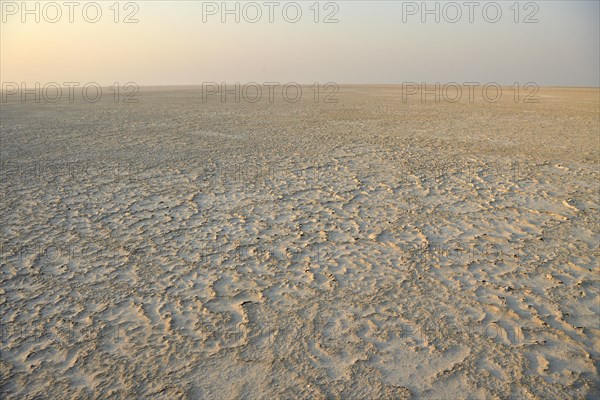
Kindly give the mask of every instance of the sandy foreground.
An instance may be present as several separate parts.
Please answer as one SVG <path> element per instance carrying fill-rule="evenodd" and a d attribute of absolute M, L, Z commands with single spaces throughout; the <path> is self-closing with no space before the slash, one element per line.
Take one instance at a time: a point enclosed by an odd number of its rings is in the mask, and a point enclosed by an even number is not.
<path fill-rule="evenodd" d="M 600 397 L 599 213 L 600 91 L 596 89 L 541 88 L 536 103 L 516 103 L 508 91 L 499 102 L 424 102 L 416 95 L 404 103 L 400 86 L 341 86 L 335 103 L 316 102 L 309 91 L 298 101 L 221 102 L 217 96 L 203 103 L 200 87 L 141 89 L 137 103 L 117 103 L 109 96 L 94 104 L 83 102 L 3 102 L 0 117 L 1 141 L 0 391 L 3 398 L 240 398 L 563 399 Z"/>

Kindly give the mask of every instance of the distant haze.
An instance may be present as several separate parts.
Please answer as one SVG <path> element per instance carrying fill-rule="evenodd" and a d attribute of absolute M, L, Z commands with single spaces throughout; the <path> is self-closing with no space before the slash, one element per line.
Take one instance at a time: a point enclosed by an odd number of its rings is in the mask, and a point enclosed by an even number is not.
<path fill-rule="evenodd" d="M 421 2 L 381 1 L 353 1 L 321 2 L 316 8 L 313 1 L 299 2 L 302 15 L 295 24 L 283 18 L 284 1 L 272 9 L 274 22 L 269 22 L 269 8 L 260 0 L 248 6 L 245 2 L 227 2 L 228 10 L 239 10 L 240 22 L 235 22 L 235 14 L 222 15 L 222 2 L 156 1 L 121 2 L 117 15 L 112 1 L 98 2 L 103 13 L 95 24 L 85 20 L 96 19 L 95 8 L 87 5 L 85 19 L 82 10 L 88 1 L 73 10 L 73 23 L 69 22 L 68 8 L 58 0 L 59 10 L 45 2 L 26 2 L 32 14 L 23 14 L 22 3 L 2 1 L 2 21 L 0 35 L 0 70 L 2 82 L 59 82 L 97 82 L 102 85 L 131 82 L 141 85 L 181 85 L 208 82 L 317 82 L 356 83 L 449 82 L 495 82 L 506 84 L 534 82 L 541 86 L 600 86 L 600 58 L 599 3 L 595 1 L 546 1 L 528 2 L 498 1 L 502 15 L 496 18 L 496 6 L 483 1 L 470 10 L 463 1 L 430 3 L 425 6 L 433 13 L 424 15 Z M 296 6 L 288 6 L 286 19 L 296 19 Z M 322 23 L 327 18 L 340 21 L 336 23 Z M 128 18 L 138 23 L 122 23 Z M 474 22 L 469 22 L 471 10 Z"/>

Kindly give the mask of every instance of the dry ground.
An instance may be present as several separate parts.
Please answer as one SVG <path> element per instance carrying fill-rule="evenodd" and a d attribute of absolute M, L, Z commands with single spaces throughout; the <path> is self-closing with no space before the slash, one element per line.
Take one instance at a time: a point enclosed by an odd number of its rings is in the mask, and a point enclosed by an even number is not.
<path fill-rule="evenodd" d="M 309 92 L 298 103 L 202 100 L 200 88 L 143 88 L 136 104 L 115 103 L 107 97 L 96 103 L 6 102 L 1 107 L 1 297 L 0 390 L 5 398 L 345 398 L 529 398 L 534 399 L 599 398 L 599 349 L 598 203 L 600 90 L 592 89 L 541 88 L 534 104 L 516 103 L 508 90 L 500 102 L 422 102 L 417 95 L 404 102 L 399 86 L 341 86 L 335 103 L 315 102 Z"/>

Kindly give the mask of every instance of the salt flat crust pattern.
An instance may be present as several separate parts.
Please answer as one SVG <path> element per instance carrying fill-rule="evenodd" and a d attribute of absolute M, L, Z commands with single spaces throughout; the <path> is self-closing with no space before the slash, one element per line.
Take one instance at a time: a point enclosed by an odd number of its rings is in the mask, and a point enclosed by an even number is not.
<path fill-rule="evenodd" d="M 538 104 L 514 103 L 509 95 L 500 102 L 422 103 L 418 98 L 403 102 L 399 86 L 341 86 L 337 104 L 315 103 L 310 95 L 295 103 L 202 102 L 200 87 L 142 89 L 138 103 L 6 103 L 1 108 L 1 323 L 0 390 L 3 398 L 293 398 L 538 399 L 595 398 L 599 396 L 598 178 L 600 97 L 597 89 L 541 89 Z"/>

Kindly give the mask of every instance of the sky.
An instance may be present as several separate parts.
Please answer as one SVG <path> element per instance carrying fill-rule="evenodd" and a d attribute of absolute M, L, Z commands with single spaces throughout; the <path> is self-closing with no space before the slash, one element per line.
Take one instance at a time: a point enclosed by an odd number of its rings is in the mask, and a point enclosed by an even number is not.
<path fill-rule="evenodd" d="M 72 9 L 63 2 L 29 1 L 23 8 L 22 1 L 2 1 L 0 5 L 0 81 L 27 84 L 57 82 L 94 82 L 104 85 L 131 82 L 141 85 L 188 85 L 209 82 L 267 82 L 393 84 L 408 82 L 474 82 L 507 84 L 532 82 L 540 86 L 600 86 L 600 7 L 598 1 L 478 1 L 468 7 L 463 0 L 454 2 L 362 1 L 276 1 L 267 6 L 267 1 L 245 2 L 160 1 L 152 0 L 127 2 L 103 1 L 81 1 Z M 224 7 L 234 12 L 224 15 Z"/>

